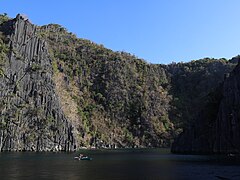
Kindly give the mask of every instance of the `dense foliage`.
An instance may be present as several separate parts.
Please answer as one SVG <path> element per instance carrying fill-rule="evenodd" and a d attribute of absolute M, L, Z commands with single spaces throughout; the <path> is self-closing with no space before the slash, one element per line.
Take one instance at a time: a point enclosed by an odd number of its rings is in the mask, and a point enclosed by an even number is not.
<path fill-rule="evenodd" d="M 114 52 L 90 41 L 76 38 L 76 36 L 66 31 L 65 29 L 58 25 L 51 24 L 51 25 L 41 27 L 40 35 L 48 41 L 50 50 L 52 57 L 56 76 L 63 74 L 65 80 L 68 88 L 72 86 L 77 87 L 77 89 L 74 94 L 71 89 L 68 89 L 70 96 L 77 103 L 78 109 L 78 118 L 80 119 L 81 139 L 83 143 L 91 143 L 93 137 L 101 141 L 105 146 L 109 143 L 124 146 L 169 146 L 171 137 L 173 132 L 173 125 L 168 118 L 169 102 L 172 98 L 168 93 L 168 78 L 164 70 L 161 66 L 148 64 L 143 60 L 124 52 Z"/>
<path fill-rule="evenodd" d="M 150 64 L 142 59 L 125 52 L 116 52 L 88 40 L 78 38 L 61 26 L 56 24 L 50 24 L 45 26 L 37 27 L 33 37 L 28 33 L 31 43 L 40 42 L 43 46 L 42 51 L 51 58 L 46 58 L 38 54 L 28 61 L 26 71 L 31 71 L 24 73 L 24 77 L 27 73 L 32 79 L 26 78 L 26 83 L 29 80 L 35 84 L 39 84 L 38 78 L 43 80 L 43 77 L 51 79 L 46 85 L 45 90 L 37 93 L 44 95 L 51 91 L 52 96 L 56 90 L 59 97 L 62 109 L 67 119 L 73 127 L 73 133 L 76 138 L 76 144 L 80 146 L 115 147 L 169 147 L 173 139 L 183 128 L 192 124 L 199 112 L 203 111 L 207 102 L 206 97 L 211 99 L 212 93 L 234 67 L 236 63 L 225 59 L 213 59 L 207 58 L 187 63 L 174 63 L 167 65 Z M 9 49 L 8 37 L 3 33 L 11 30 L 6 29 L 0 31 L 0 73 L 3 82 L 7 81 L 4 76 L 4 67 L 8 58 L 8 54 L 12 54 L 13 58 L 24 63 L 25 52 L 30 53 L 36 49 L 40 50 L 37 46 L 30 47 L 29 41 L 22 43 L 27 45 L 29 49 L 23 48 L 24 45 L 18 45 L 22 53 L 18 53 L 13 49 L 14 45 Z M 54 111 L 50 112 L 51 116 L 44 121 L 40 120 L 40 114 L 47 117 L 45 110 L 47 109 L 43 103 L 43 111 L 38 111 L 38 109 L 30 109 L 28 105 L 25 109 L 29 109 L 29 114 L 33 114 L 45 126 L 36 125 L 43 131 L 52 126 L 56 119 Z M 8 21 L 7 15 L 0 15 L 0 25 Z M 44 59 L 50 59 L 51 63 L 50 67 L 44 64 Z M 34 97 L 24 97 L 34 99 L 32 104 L 36 104 L 41 101 Z M 39 131 L 28 133 L 37 138 L 39 134 Z M 13 104 L 7 107 L 17 113 L 17 107 L 12 108 Z M 59 98 L 51 98 L 53 105 L 58 103 L 54 102 Z M 54 75 L 54 86 L 51 78 L 52 72 Z M 15 94 L 23 94 L 19 89 Z M 35 118 L 28 116 L 27 121 Z M 217 111 L 211 108 L 207 111 Z M 23 116 L 17 115 L 18 120 Z M 43 132 L 50 136 L 49 132 Z M 30 24 L 28 20 L 22 19 L 25 21 Z M 44 52 L 47 47 L 48 52 Z M 35 85 L 30 88 L 35 89 Z M 58 110 L 58 105 L 54 108 Z M 30 94 L 34 94 L 31 90 Z"/>
<path fill-rule="evenodd" d="M 7 40 L 6 36 L 1 32 L 0 33 L 0 76 L 3 76 L 4 72 L 4 71 L 3 67 L 8 53 L 9 52 L 9 48 L 7 44 L 8 43 Z M 9 18 L 6 13 L 2 15 L 0 15 L 0 25 L 9 20 Z"/>
<path fill-rule="evenodd" d="M 84 145 L 98 141 L 99 144 L 107 145 L 108 143 L 123 146 L 169 146 L 172 139 L 182 128 L 190 123 L 194 120 L 195 116 L 204 106 L 205 101 L 202 99 L 209 93 L 216 88 L 223 79 L 225 73 L 230 72 L 235 65 L 224 59 L 219 60 L 206 58 L 201 60 L 167 65 L 158 65 L 150 64 L 128 53 L 122 52 L 115 52 L 88 40 L 78 39 L 73 33 L 68 33 L 66 29 L 56 24 L 51 24 L 39 28 L 39 35 L 48 41 L 56 76 L 62 75 L 69 95 L 78 108 L 76 119 L 79 119 L 80 139 Z"/>
<path fill-rule="evenodd" d="M 172 79 L 172 88 L 170 93 L 174 95 L 173 101 L 171 102 L 172 108 L 171 114 L 171 118 L 175 123 L 179 127 L 190 125 L 194 120 L 198 114 L 203 108 L 207 102 L 205 98 L 210 93 L 214 91 L 228 74 L 237 64 L 232 62 L 225 59 L 216 59 L 206 58 L 201 60 L 193 61 L 186 63 L 182 63 L 172 64 L 168 65 L 168 71 L 170 72 Z"/>

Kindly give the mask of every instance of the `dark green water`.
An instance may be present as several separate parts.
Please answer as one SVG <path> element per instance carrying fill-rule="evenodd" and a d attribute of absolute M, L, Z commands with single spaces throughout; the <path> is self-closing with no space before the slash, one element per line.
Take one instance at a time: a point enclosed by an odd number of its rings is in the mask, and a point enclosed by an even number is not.
<path fill-rule="evenodd" d="M 178 180 L 199 179 L 240 179 L 240 162 L 236 157 L 218 156 L 177 155 L 170 154 L 168 149 L 146 149 L 144 150 L 104 150 L 81 151 L 86 154 L 87 154 L 94 159 L 91 161 L 77 161 L 72 158 L 79 153 L 31 153 L 27 152 L 21 153 L 0 153 L 0 179 L 18 179 L 22 180 L 29 179 L 44 179 L 85 180 L 136 180 L 147 179 L 151 180 L 166 179 Z"/>

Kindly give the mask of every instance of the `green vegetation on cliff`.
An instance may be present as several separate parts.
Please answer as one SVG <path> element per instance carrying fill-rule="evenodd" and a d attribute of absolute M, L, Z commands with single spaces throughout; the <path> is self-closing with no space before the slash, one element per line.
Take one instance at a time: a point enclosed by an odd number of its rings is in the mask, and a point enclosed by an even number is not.
<path fill-rule="evenodd" d="M 86 144 L 91 144 L 96 142 L 105 146 L 113 145 L 122 146 L 169 146 L 173 131 L 173 125 L 168 118 L 169 104 L 171 97 L 168 93 L 169 87 L 168 82 L 169 80 L 164 69 L 158 65 L 152 65 L 147 63 L 143 60 L 124 52 L 114 52 L 90 41 L 76 38 L 77 37 L 58 25 L 51 24 L 40 28 L 39 35 L 47 40 L 53 61 L 56 76 L 62 75 L 69 93 L 73 100 L 72 104 L 76 103 L 78 107 L 77 113 L 81 130 L 80 136 L 80 140 Z"/>
<path fill-rule="evenodd" d="M 3 34 L 4 33 L 0 31 L 0 76 L 3 76 L 4 74 L 4 69 L 3 67 L 5 63 L 6 57 L 7 59 L 7 55 L 9 52 L 9 48 L 7 42 L 8 44 L 6 36 Z M 9 20 L 9 18 L 6 13 L 2 15 L 0 15 L 0 25 Z"/>
<path fill-rule="evenodd" d="M 196 114 L 201 111 L 205 103 L 204 98 L 222 82 L 224 75 L 232 70 L 235 64 L 230 62 L 225 59 L 213 59 L 207 58 L 187 63 L 181 63 L 166 65 L 158 65 L 150 64 L 126 52 L 114 52 L 101 45 L 96 44 L 88 40 L 77 38 L 74 34 L 70 33 L 64 28 L 55 24 L 39 27 L 39 33 L 48 43 L 52 58 L 56 76 L 62 73 L 62 78 L 65 82 L 65 87 L 73 100 L 72 103 L 78 107 L 73 118 L 78 119 L 78 125 L 81 130 L 80 136 L 81 142 L 86 145 L 95 143 L 105 145 L 130 146 L 169 146 L 172 140 L 179 132 L 183 127 L 188 126 L 194 121 Z"/>
<path fill-rule="evenodd" d="M 172 79 L 171 86 L 172 84 L 171 93 L 174 97 L 171 103 L 172 107 L 171 118 L 177 126 L 183 127 L 187 126 L 196 119 L 196 117 L 206 104 L 207 102 L 205 98 L 210 93 L 214 91 L 219 85 L 223 81 L 224 77 L 231 72 L 236 65 L 237 64 L 232 62 L 225 59 L 216 59 L 206 58 L 195 61 L 192 61 L 188 63 L 182 63 L 172 64 L 168 65 L 168 71 L 171 75 Z"/>
<path fill-rule="evenodd" d="M 211 96 L 211 92 L 217 88 L 224 78 L 234 67 L 236 63 L 223 59 L 211 59 L 207 58 L 187 63 L 174 63 L 167 65 L 150 64 L 143 60 L 126 52 L 116 52 L 88 40 L 78 38 L 59 25 L 54 24 L 38 27 L 34 26 L 21 16 L 14 20 L 7 20 L 3 14 L 0 18 L 4 28 L 0 28 L 0 52 L 1 64 L 0 68 L 7 67 L 6 77 L 1 76 L 0 83 L 7 90 L 2 91 L 0 100 L 6 102 L 7 107 L 12 113 L 7 113 L 6 108 L 1 111 L 1 120 L 0 133 L 10 134 L 6 137 L 9 141 L 7 150 L 19 142 L 14 137 L 25 139 L 22 146 L 17 146 L 18 150 L 25 147 L 25 149 L 46 150 L 51 143 L 51 149 L 56 146 L 65 149 L 78 148 L 82 146 L 113 147 L 169 147 L 174 138 L 178 135 L 182 128 L 190 126 L 198 114 L 204 109 L 206 102 L 206 97 Z M 16 134 L 12 135 L 9 130 L 14 126 L 6 126 L 6 122 L 13 118 L 6 115 L 12 115 L 26 124 L 16 126 L 21 128 L 19 134 L 27 134 L 27 138 Z M 18 86 L 11 86 L 7 77 L 11 77 L 14 83 L 19 82 Z M 11 29 L 12 22 L 17 24 L 19 29 Z M 5 96 L 10 92 L 16 92 L 10 98 Z M 10 48 L 6 40 L 12 37 Z M 26 29 L 22 32 L 24 26 L 31 27 Z M 35 131 L 26 131 L 32 127 Z M 59 134 L 62 128 L 64 135 Z M 22 103 L 26 102 L 23 108 Z M 24 36 L 29 37 L 24 40 Z"/>
<path fill-rule="evenodd" d="M 239 63 L 230 74 L 226 74 L 223 82 L 209 94 L 204 97 L 204 104 L 202 110 L 197 112 L 196 116 L 192 121 L 190 126 L 186 127 L 184 132 L 177 138 L 173 144 L 172 148 L 172 152 L 179 153 L 222 153 L 226 154 L 231 153 L 240 153 L 239 130 L 240 114 L 239 110 L 240 104 L 239 105 L 240 95 L 239 90 L 240 88 L 239 83 L 240 85 L 239 72 L 240 68 Z M 232 59 L 237 62 L 239 60 L 239 56 Z"/>

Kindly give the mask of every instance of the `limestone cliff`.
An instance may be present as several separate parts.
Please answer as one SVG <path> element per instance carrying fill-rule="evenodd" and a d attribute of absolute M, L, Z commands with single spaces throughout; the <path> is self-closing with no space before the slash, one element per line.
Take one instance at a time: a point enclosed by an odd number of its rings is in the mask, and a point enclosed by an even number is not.
<path fill-rule="evenodd" d="M 228 78 L 224 81 L 222 94 L 223 94 L 217 116 L 215 130 L 214 128 L 214 132 L 216 139 L 213 146 L 213 152 L 222 153 L 240 153 L 240 61 L 238 65 L 235 69 L 234 69 L 229 78 Z"/>
<path fill-rule="evenodd" d="M 190 127 L 186 128 L 184 132 L 177 138 L 173 144 L 172 148 L 172 152 L 179 153 L 240 153 L 240 65 L 239 62 L 235 69 L 231 72 L 230 76 L 226 75 L 224 81 L 215 91 L 208 95 L 206 99 L 207 103 L 203 110 L 198 116 L 195 121 Z"/>
<path fill-rule="evenodd" d="M 59 25 L 53 24 L 42 26 L 36 26 L 30 23 L 26 17 L 18 15 L 15 19 L 10 20 L 6 15 L 0 15 L 0 126 L 0 151 L 19 151 L 23 150 L 30 151 L 70 151 L 84 147 L 109 148 L 124 147 L 169 147 L 174 137 L 180 132 L 182 128 L 191 125 L 195 131 L 186 131 L 190 140 L 180 140 L 187 150 L 203 148 L 203 151 L 222 148 L 221 141 L 214 140 L 215 144 L 211 143 L 215 135 L 212 127 L 216 125 L 217 114 L 222 94 L 220 90 L 208 95 L 212 91 L 223 81 L 224 75 L 232 71 L 235 61 L 229 61 L 225 59 L 213 59 L 207 58 L 187 63 L 173 63 L 169 65 L 151 64 L 135 56 L 125 52 L 115 52 L 91 41 L 79 38 Z M 197 137 L 197 141 L 190 143 L 192 135 Z M 193 124 L 196 117 L 203 120 Z M 219 116 L 219 125 L 223 121 Z M 209 136 L 201 136 L 207 132 Z M 235 119 L 231 124 L 236 124 Z M 185 139 L 183 134 L 180 139 Z"/>
<path fill-rule="evenodd" d="M 49 57 L 47 45 L 45 41 L 39 38 L 36 32 L 37 27 L 33 25 L 26 19 L 19 14 L 15 19 L 9 21 L 2 24 L 0 29 L 7 41 L 9 50 L 4 60 L 4 64 L 1 69 L 2 73 L 0 80 L 0 151 L 11 150 L 15 151 L 24 150 L 39 151 L 62 150 L 69 151 L 75 149 L 75 140 L 72 132 L 73 128 L 71 124 L 66 119 L 60 107 L 58 98 L 55 92 L 55 85 L 53 81 L 53 75 L 52 62 Z"/>

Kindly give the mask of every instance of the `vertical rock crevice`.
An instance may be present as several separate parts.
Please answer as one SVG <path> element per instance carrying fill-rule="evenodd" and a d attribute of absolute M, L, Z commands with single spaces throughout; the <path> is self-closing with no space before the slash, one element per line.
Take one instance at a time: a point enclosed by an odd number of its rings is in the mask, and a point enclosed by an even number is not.
<path fill-rule="evenodd" d="M 75 142 L 75 138 L 72 132 L 73 128 L 72 126 L 65 117 L 61 109 L 58 98 L 55 91 L 55 85 L 53 81 L 53 71 L 51 61 L 48 54 L 47 43 L 38 37 L 37 27 L 33 25 L 26 19 L 20 15 L 17 15 L 17 17 L 2 26 L 1 29 L 8 38 L 9 40 L 9 57 L 4 66 L 4 77 L 0 78 L 1 89 L 0 94 L 1 109 L 0 128 L 0 151 L 10 150 L 21 151 L 19 150 L 42 151 L 57 151 L 61 150 L 68 151 L 73 151 L 76 147 Z"/>
<path fill-rule="evenodd" d="M 223 85 L 223 97 L 221 101 L 216 122 L 215 133 L 216 139 L 214 143 L 214 147 L 213 151 L 219 153 L 240 153 L 240 61 L 237 66 L 233 71 L 230 76 L 226 79 Z"/>
<path fill-rule="evenodd" d="M 172 146 L 172 152 L 177 153 L 218 153 L 216 154 L 240 153 L 240 61 L 235 68 L 219 87 L 213 93 L 209 94 L 208 98 L 208 102 L 206 106 L 199 116 L 195 121 L 192 126 L 185 130 L 175 141 Z"/>

